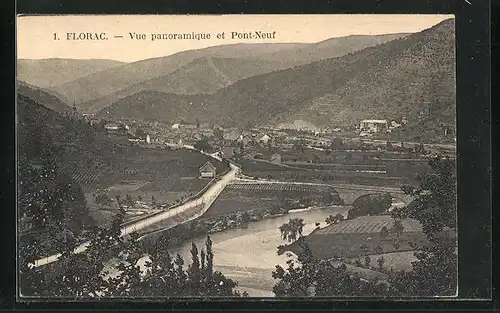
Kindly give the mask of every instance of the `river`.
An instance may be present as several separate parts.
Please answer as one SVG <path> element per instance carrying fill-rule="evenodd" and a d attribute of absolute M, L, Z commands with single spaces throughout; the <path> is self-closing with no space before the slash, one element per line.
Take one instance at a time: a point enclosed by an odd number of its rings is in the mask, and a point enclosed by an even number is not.
<path fill-rule="evenodd" d="M 247 291 L 250 296 L 259 297 L 274 297 L 272 290 L 275 282 L 271 275 L 277 263 L 285 267 L 287 258 L 294 257 L 286 254 L 279 256 L 277 252 L 277 246 L 287 243 L 280 238 L 279 227 L 291 218 L 302 218 L 306 224 L 303 231 L 304 236 L 316 228 L 315 222 L 319 222 L 321 227 L 325 226 L 325 218 L 332 214 L 344 213 L 348 210 L 344 207 L 333 207 L 324 209 L 295 210 L 285 215 L 250 223 L 246 229 L 232 229 L 212 234 L 214 257 L 214 269 L 222 272 L 225 276 L 234 280 L 238 283 L 238 290 Z M 191 242 L 187 242 L 181 246 L 171 249 L 170 252 L 174 255 L 178 253 L 189 263 L 191 258 L 190 254 Z M 199 250 L 205 245 L 206 236 L 194 240 Z"/>

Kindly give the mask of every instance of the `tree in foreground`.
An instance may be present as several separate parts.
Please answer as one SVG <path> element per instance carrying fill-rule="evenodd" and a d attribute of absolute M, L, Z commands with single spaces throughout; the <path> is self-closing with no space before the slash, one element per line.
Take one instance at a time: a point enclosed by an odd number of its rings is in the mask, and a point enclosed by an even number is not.
<path fill-rule="evenodd" d="M 423 225 L 423 229 L 429 240 L 429 244 L 417 248 L 415 254 L 417 260 L 412 263 L 412 270 L 405 272 L 396 272 L 392 271 L 387 282 L 360 280 L 355 274 L 347 273 L 346 266 L 335 266 L 327 261 L 318 261 L 313 255 L 306 243 L 302 241 L 301 246 L 303 250 L 299 255 L 297 262 L 291 260 L 287 262 L 287 269 L 277 265 L 272 277 L 278 280 L 273 289 L 276 296 L 360 296 L 364 295 L 373 296 L 451 296 L 456 294 L 457 286 L 457 268 L 456 217 L 456 178 L 454 161 L 447 158 L 438 157 L 428 162 L 433 172 L 420 175 L 421 183 L 419 188 L 405 186 L 401 188 L 416 199 L 406 208 L 396 210 L 392 213 L 395 220 L 400 222 L 402 218 L 415 218 Z M 377 260 L 379 269 L 383 268 L 386 260 L 382 257 Z M 403 230 L 402 224 L 396 222 L 396 232 L 400 234 Z M 399 242 L 394 242 L 395 249 L 399 249 Z M 357 258 L 356 265 L 361 267 L 361 261 Z M 368 256 L 365 261 L 369 265 Z M 385 229 L 382 235 L 387 235 Z"/>
<path fill-rule="evenodd" d="M 362 280 L 358 276 L 348 273 L 345 265 L 337 266 L 328 261 L 321 261 L 315 258 L 308 246 L 304 244 L 304 250 L 299 254 L 297 262 L 289 260 L 285 269 L 278 264 L 272 274 L 273 278 L 279 280 L 272 289 L 277 297 L 299 297 L 322 296 L 382 296 L 387 294 L 387 285 L 379 282 Z"/>
<path fill-rule="evenodd" d="M 458 269 L 457 254 L 456 229 L 457 225 L 456 217 L 457 213 L 456 204 L 456 172 L 455 161 L 446 157 L 436 157 L 428 161 L 432 171 L 419 176 L 420 188 L 405 186 L 401 189 L 406 193 L 415 197 L 414 201 L 405 208 L 394 212 L 398 218 L 413 218 L 418 220 L 421 224 L 430 244 L 418 248 L 415 254 L 417 261 L 413 262 L 412 271 L 397 275 L 392 282 L 401 295 L 422 296 L 450 296 L 456 294 L 457 288 L 457 273 Z"/>
<path fill-rule="evenodd" d="M 69 244 L 58 261 L 50 265 L 34 268 L 28 264 L 41 257 L 35 253 L 36 242 L 23 248 L 24 257 L 21 263 L 20 280 L 21 293 L 26 296 L 59 297 L 75 299 L 94 298 L 151 296 L 150 297 L 214 297 L 243 296 L 235 290 L 237 283 L 227 278 L 221 273 L 213 270 L 213 259 L 212 240 L 208 237 L 204 248 L 198 253 L 197 247 L 193 244 L 191 252 L 192 256 L 191 264 L 185 269 L 184 261 L 180 255 L 173 257 L 159 243 L 147 257 L 138 243 L 136 234 L 125 240 L 120 236 L 120 225 L 123 221 L 117 216 L 110 229 L 94 228 L 92 239 L 85 253 L 75 254 L 73 250 L 76 244 Z M 114 267 L 112 260 L 118 260 Z M 112 267 L 117 268 L 111 272 Z"/>
<path fill-rule="evenodd" d="M 296 240 L 302 236 L 303 228 L 305 225 L 303 219 L 297 218 L 292 218 L 294 219 L 290 219 L 288 223 L 283 223 L 285 224 L 281 225 L 279 229 L 281 234 L 282 239 L 287 241 L 292 242 Z"/>

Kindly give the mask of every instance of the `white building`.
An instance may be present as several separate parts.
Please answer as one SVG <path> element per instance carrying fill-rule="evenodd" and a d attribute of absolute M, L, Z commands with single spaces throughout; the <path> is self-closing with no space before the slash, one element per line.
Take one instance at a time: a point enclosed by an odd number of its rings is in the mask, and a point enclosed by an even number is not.
<path fill-rule="evenodd" d="M 360 123 L 360 130 L 362 131 L 375 132 L 375 133 L 379 132 L 383 132 L 387 131 L 388 127 L 388 123 L 387 120 L 362 120 Z"/>
<path fill-rule="evenodd" d="M 259 142 L 263 143 L 264 144 L 268 144 L 268 143 L 270 139 L 271 138 L 267 135 L 263 135 L 259 140 Z"/>
<path fill-rule="evenodd" d="M 199 168 L 200 176 L 202 178 L 211 178 L 215 177 L 216 173 L 216 167 L 213 165 L 208 161 L 205 164 Z"/>

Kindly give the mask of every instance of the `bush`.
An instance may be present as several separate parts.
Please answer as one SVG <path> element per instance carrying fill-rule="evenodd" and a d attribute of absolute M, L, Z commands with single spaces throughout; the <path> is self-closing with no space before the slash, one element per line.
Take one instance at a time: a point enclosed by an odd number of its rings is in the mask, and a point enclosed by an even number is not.
<path fill-rule="evenodd" d="M 388 192 L 383 194 L 368 194 L 360 197 L 355 200 L 353 204 L 353 208 L 349 210 L 348 216 L 351 218 L 367 215 L 378 215 L 387 211 L 390 207 L 392 203 L 392 197 Z"/>
<path fill-rule="evenodd" d="M 387 238 L 387 237 L 389 234 L 389 232 L 386 226 L 383 226 L 381 230 L 380 231 L 380 235 L 383 239 Z"/>

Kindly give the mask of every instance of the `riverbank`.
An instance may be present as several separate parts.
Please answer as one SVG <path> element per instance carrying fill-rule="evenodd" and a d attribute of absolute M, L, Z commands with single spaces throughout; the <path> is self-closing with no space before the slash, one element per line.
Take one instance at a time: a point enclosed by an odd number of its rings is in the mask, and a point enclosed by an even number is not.
<path fill-rule="evenodd" d="M 152 234 L 141 239 L 141 244 L 144 250 L 148 251 L 154 247 L 157 243 L 161 243 L 162 247 L 169 248 L 176 247 L 195 238 L 226 231 L 233 229 L 245 229 L 253 226 L 255 222 L 291 215 L 294 213 L 305 212 L 313 210 L 323 210 L 328 211 L 335 210 L 346 211 L 349 207 L 334 205 L 325 205 L 323 206 L 316 205 L 307 207 L 289 208 L 276 207 L 248 210 L 241 212 L 232 212 L 215 216 L 201 217 L 189 223 L 181 224 L 166 230 Z M 325 222 L 323 220 L 318 222 Z"/>
<path fill-rule="evenodd" d="M 273 297 L 272 287 L 277 282 L 271 277 L 276 265 L 286 266 L 286 261 L 295 257 L 290 254 L 277 255 L 277 247 L 287 243 L 282 240 L 279 228 L 282 224 L 287 223 L 290 218 L 302 218 L 305 223 L 303 234 L 307 235 L 315 229 L 318 222 L 322 228 L 326 225 L 325 220 L 329 215 L 345 214 L 347 208 L 336 206 L 331 206 L 324 208 L 311 208 L 305 211 L 295 212 L 291 210 L 287 214 L 249 223 L 248 228 L 235 228 L 211 234 L 214 254 L 214 268 L 220 271 L 227 277 L 235 280 L 238 284 L 238 290 L 247 291 L 251 297 Z M 190 260 L 191 243 L 194 242 L 199 248 L 203 246 L 207 236 L 200 236 L 168 250 L 173 256 L 178 253 L 186 260 Z"/>

